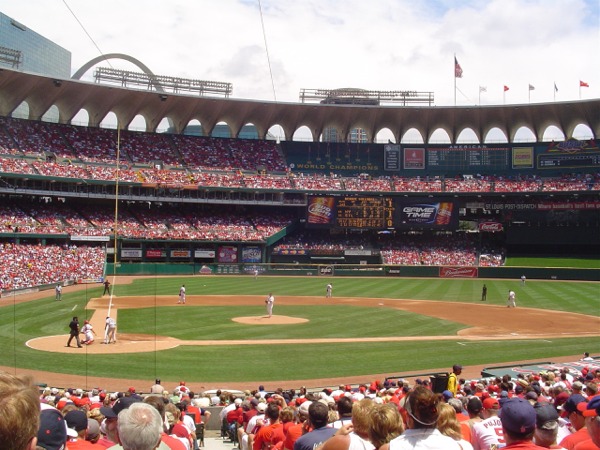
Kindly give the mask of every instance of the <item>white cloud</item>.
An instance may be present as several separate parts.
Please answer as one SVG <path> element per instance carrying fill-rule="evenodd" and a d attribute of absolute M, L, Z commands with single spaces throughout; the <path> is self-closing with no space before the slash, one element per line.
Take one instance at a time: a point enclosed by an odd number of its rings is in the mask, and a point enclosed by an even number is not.
<path fill-rule="evenodd" d="M 457 105 L 470 105 L 479 102 L 479 85 L 489 88 L 481 97 L 482 104 L 526 103 L 531 93 L 531 102 L 548 102 L 554 99 L 554 81 L 558 87 L 557 100 L 579 99 L 579 79 L 591 84 L 581 92 L 583 98 L 600 98 L 600 79 L 599 6 L 597 0 L 474 0 L 470 1 L 430 0 L 419 2 L 408 0 L 261 0 L 263 17 L 271 67 L 268 66 L 258 1 L 242 0 L 115 1 L 83 2 L 65 0 L 102 51 L 126 53 L 140 60 L 158 74 L 230 82 L 234 84 L 234 97 L 273 100 L 272 71 L 278 100 L 296 102 L 301 88 L 326 88 L 353 87 L 377 90 L 406 90 L 434 91 L 437 105 L 449 105 L 454 103 L 454 56 L 455 52 L 464 72 L 463 78 L 456 80 L 458 88 Z M 99 54 L 97 50 L 61 0 L 33 0 L 4 2 L 3 12 L 71 51 L 73 55 L 73 71 Z M 113 67 L 137 70 L 127 63 L 111 60 Z M 536 85 L 536 90 L 529 93 L 528 84 Z M 510 91 L 503 95 L 503 85 L 509 85 Z"/>

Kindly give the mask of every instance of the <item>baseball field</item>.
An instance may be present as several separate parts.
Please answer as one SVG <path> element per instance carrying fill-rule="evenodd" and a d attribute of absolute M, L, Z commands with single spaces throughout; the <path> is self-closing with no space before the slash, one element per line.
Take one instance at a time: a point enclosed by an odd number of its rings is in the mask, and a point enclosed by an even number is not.
<path fill-rule="evenodd" d="M 518 280 L 317 277 L 236 276 L 108 277 L 113 284 L 112 295 L 102 295 L 103 287 L 100 283 L 65 287 L 60 303 L 51 291 L 2 298 L 0 312 L 0 366 L 12 373 L 34 373 L 39 382 L 55 385 L 124 389 L 130 384 L 145 386 L 157 377 L 168 383 L 184 379 L 200 388 L 231 387 L 322 385 L 337 381 L 360 382 L 401 374 L 442 370 L 457 362 L 472 368 L 512 362 L 578 357 L 585 351 L 600 354 L 600 283 L 527 280 L 524 285 Z M 93 344 L 79 348 L 65 348 L 71 316 L 90 321 L 99 336 Z M 117 344 L 102 344 L 104 321 L 108 313 L 117 320 Z M 275 297 L 274 317 L 267 319 L 264 300 L 271 291 Z M 517 308 L 506 308 L 506 299 L 510 288 L 517 293 Z M 187 304 L 177 304 L 180 285 L 186 285 Z M 333 283 L 333 299 L 325 299 L 325 286 Z M 481 301 L 482 284 L 487 284 L 487 301 Z"/>

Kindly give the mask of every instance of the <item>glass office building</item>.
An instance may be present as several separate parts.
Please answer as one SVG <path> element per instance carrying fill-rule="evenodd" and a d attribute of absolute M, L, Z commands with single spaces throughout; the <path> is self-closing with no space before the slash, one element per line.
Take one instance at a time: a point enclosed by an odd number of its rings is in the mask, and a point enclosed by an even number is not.
<path fill-rule="evenodd" d="M 67 79 L 71 77 L 71 52 L 65 49 L 4 14 L 0 12 L 0 50 L 0 67 L 6 67 L 24 71 Z"/>

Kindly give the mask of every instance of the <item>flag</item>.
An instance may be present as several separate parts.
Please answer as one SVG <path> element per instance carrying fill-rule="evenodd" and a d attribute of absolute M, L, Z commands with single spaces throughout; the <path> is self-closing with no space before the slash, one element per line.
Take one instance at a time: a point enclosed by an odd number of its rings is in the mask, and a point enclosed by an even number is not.
<path fill-rule="evenodd" d="M 487 87 L 483 86 L 479 86 L 479 92 L 487 92 Z"/>
<path fill-rule="evenodd" d="M 530 91 L 535 90 L 535 87 L 533 85 L 529 84 L 529 89 Z"/>
<path fill-rule="evenodd" d="M 459 63 L 458 62 L 456 56 L 455 59 L 455 78 L 462 78 L 463 71 Z"/>
<path fill-rule="evenodd" d="M 508 91 L 509 89 L 509 87 L 505 85 L 504 86 L 504 92 Z"/>
<path fill-rule="evenodd" d="M 580 80 L 580 87 L 589 87 L 589 84 L 586 82 Z"/>
<path fill-rule="evenodd" d="M 557 92 L 558 92 L 558 89 L 556 83 L 554 83 L 554 91 Z"/>

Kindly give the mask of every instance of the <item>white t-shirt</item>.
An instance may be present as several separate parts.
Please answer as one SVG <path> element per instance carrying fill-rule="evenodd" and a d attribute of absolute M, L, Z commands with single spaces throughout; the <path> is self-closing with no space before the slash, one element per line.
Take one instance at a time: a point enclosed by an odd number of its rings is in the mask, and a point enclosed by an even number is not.
<path fill-rule="evenodd" d="M 506 446 L 501 421 L 498 416 L 493 416 L 473 424 L 472 429 L 472 436 L 473 448 L 476 450 L 488 450 L 492 444 L 496 444 L 500 448 Z"/>
<path fill-rule="evenodd" d="M 426 428 L 428 429 L 410 429 L 405 431 L 405 433 L 390 441 L 389 446 L 390 450 L 460 450 L 460 446 L 458 442 L 447 436 L 442 435 L 437 429 Z"/>

